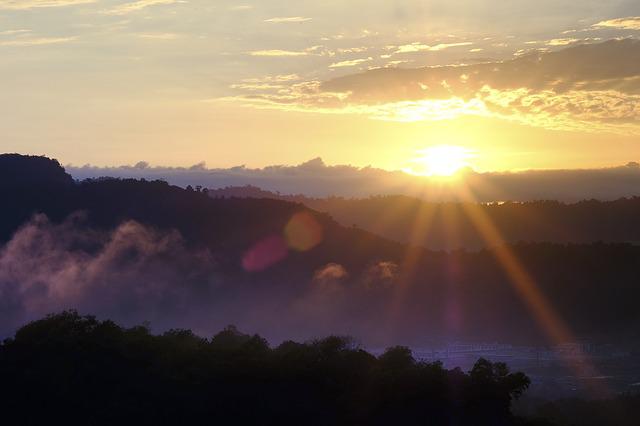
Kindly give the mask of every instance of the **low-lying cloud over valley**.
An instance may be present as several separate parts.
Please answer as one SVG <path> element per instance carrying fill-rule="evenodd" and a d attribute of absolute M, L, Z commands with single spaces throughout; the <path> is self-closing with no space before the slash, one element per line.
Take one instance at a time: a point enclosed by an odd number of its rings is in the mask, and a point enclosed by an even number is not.
<path fill-rule="evenodd" d="M 470 169 L 461 172 L 459 179 L 442 179 L 417 176 L 400 171 L 390 171 L 369 167 L 362 168 L 346 165 L 327 165 L 319 157 L 296 166 L 279 165 L 253 169 L 242 166 L 227 168 L 208 168 L 202 163 L 189 167 L 155 167 L 141 161 L 136 166 L 108 167 L 104 168 L 87 165 L 82 167 L 67 166 L 66 170 L 76 179 L 107 177 L 158 179 L 183 187 L 188 185 L 216 189 L 232 186 L 252 185 L 267 190 L 284 194 L 301 194 L 313 197 L 337 196 L 363 198 L 373 195 L 410 195 L 433 201 L 468 199 L 473 195 L 473 200 L 482 202 L 505 201 L 557 200 L 570 202 L 588 199 L 608 200 L 640 195 L 640 165 L 635 161 L 616 167 L 595 169 L 555 170 L 535 170 L 516 172 L 495 172 L 479 173 Z M 461 183 L 469 191 L 460 191 Z"/>

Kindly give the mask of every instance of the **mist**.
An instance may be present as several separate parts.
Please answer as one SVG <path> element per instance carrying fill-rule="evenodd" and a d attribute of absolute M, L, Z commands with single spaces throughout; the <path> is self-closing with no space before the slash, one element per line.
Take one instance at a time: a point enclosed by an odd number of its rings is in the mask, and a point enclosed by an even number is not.
<path fill-rule="evenodd" d="M 299 283 L 276 283 L 270 278 L 253 274 L 233 275 L 222 269 L 217 259 L 221 255 L 208 249 L 189 247 L 177 231 L 163 231 L 132 221 L 125 221 L 109 232 L 87 227 L 82 213 L 76 213 L 61 223 L 54 223 L 41 214 L 24 224 L 0 250 L 0 336 L 9 336 L 20 326 L 49 314 L 71 309 L 93 314 L 100 318 L 110 318 L 129 326 L 147 323 L 156 331 L 187 327 L 206 337 L 231 323 L 249 332 L 260 333 L 274 343 L 293 338 L 305 340 L 328 334 L 353 334 L 363 338 L 376 336 L 376 325 L 365 323 L 370 314 L 353 314 L 351 309 L 361 303 L 372 305 L 377 298 L 370 296 L 381 290 L 388 291 L 393 272 L 374 264 L 355 280 L 355 285 L 347 286 L 348 271 L 341 265 L 333 263 L 309 273 L 308 281 Z"/>

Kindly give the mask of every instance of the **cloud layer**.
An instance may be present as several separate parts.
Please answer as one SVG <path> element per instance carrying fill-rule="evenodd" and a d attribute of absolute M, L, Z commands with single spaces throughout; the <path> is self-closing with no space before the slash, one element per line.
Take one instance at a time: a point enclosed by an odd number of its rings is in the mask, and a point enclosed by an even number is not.
<path fill-rule="evenodd" d="M 455 118 L 461 115 L 478 115 L 498 118 L 546 128 L 564 130 L 625 132 L 636 133 L 640 130 L 640 41 L 628 38 L 592 44 L 588 43 L 553 52 L 534 50 L 507 61 L 409 69 L 381 68 L 320 82 L 297 83 L 273 92 L 254 93 L 239 99 L 245 103 L 287 110 L 363 114 L 379 119 L 401 121 L 436 120 Z M 429 46 L 416 43 L 398 47 L 397 52 L 402 53 L 443 48 L 468 44 L 458 43 Z M 331 67 L 353 66 L 368 60 L 366 58 L 334 63 Z M 561 46 L 579 41 L 575 39 L 550 40 L 549 45 Z M 620 23 L 628 27 L 632 21 L 625 20 Z"/>
<path fill-rule="evenodd" d="M 263 189 L 286 194 L 301 194 L 320 197 L 328 196 L 361 197 L 385 194 L 401 194 L 420 197 L 432 201 L 454 200 L 465 198 L 459 191 L 459 181 L 444 181 L 368 167 L 362 168 L 345 165 L 329 166 L 318 158 L 296 166 L 272 166 L 259 169 L 252 169 L 242 166 L 225 169 L 210 169 L 203 163 L 187 168 L 151 167 L 147 162 L 141 162 L 134 166 L 103 168 L 89 166 L 79 167 L 67 166 L 66 170 L 77 179 L 95 178 L 104 176 L 160 179 L 179 186 L 198 185 L 213 189 L 235 186 L 253 185 Z M 571 170 L 539 170 L 497 173 L 479 173 L 468 170 L 461 176 L 462 182 L 470 188 L 476 200 L 486 202 L 506 200 L 523 201 L 546 199 L 565 201 L 577 201 L 585 199 L 596 199 L 607 200 L 640 195 L 640 167 L 637 162 L 630 162 L 625 166 L 597 169 Z"/>

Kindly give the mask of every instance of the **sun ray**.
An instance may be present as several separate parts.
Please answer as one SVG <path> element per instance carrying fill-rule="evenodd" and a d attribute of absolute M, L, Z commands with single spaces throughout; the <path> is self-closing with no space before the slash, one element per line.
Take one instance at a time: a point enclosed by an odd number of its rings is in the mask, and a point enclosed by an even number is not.
<path fill-rule="evenodd" d="M 407 244 L 400 268 L 400 275 L 388 311 L 388 316 L 394 330 L 401 316 L 399 314 L 406 301 L 409 291 L 416 281 L 416 271 L 418 264 L 426 249 L 412 244 Z M 428 233 L 432 225 L 436 210 L 428 207 L 427 203 L 421 203 L 412 223 L 410 235 L 415 235 L 417 238 Z"/>
<path fill-rule="evenodd" d="M 538 287 L 535 281 L 500 234 L 499 230 L 479 204 L 461 203 L 466 214 L 483 238 L 509 279 L 514 288 L 552 343 L 559 344 L 576 341 L 568 325 L 555 311 L 552 306 Z M 567 360 L 567 365 L 578 377 L 585 376 L 594 377 L 598 375 L 597 370 L 585 354 L 579 351 L 577 357 L 578 363 Z M 464 199 L 472 199 L 473 195 L 463 182 L 458 187 Z M 609 395 L 610 391 L 602 386 L 590 390 L 597 396 Z"/>

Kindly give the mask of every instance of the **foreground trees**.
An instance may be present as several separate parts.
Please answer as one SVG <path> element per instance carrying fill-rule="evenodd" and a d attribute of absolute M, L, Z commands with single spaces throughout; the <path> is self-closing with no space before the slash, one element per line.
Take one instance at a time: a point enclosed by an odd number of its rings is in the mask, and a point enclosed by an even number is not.
<path fill-rule="evenodd" d="M 101 321 L 72 312 L 64 312 L 24 326 L 0 347 L 0 372 L 2 415 L 7 424 L 72 424 L 95 425 L 128 424 L 176 424 L 343 425 L 508 425 L 516 423 L 510 412 L 511 401 L 521 395 L 529 385 L 529 380 L 523 373 L 510 373 L 504 364 L 479 360 L 472 371 L 446 370 L 438 363 L 423 363 L 415 360 L 409 349 L 402 347 L 391 348 L 377 358 L 361 349 L 348 338 L 331 337 L 306 343 L 286 342 L 272 349 L 263 338 L 243 334 L 231 326 L 209 339 L 201 338 L 186 330 L 173 330 L 156 337 L 145 327 L 123 328 L 110 321 Z"/>

